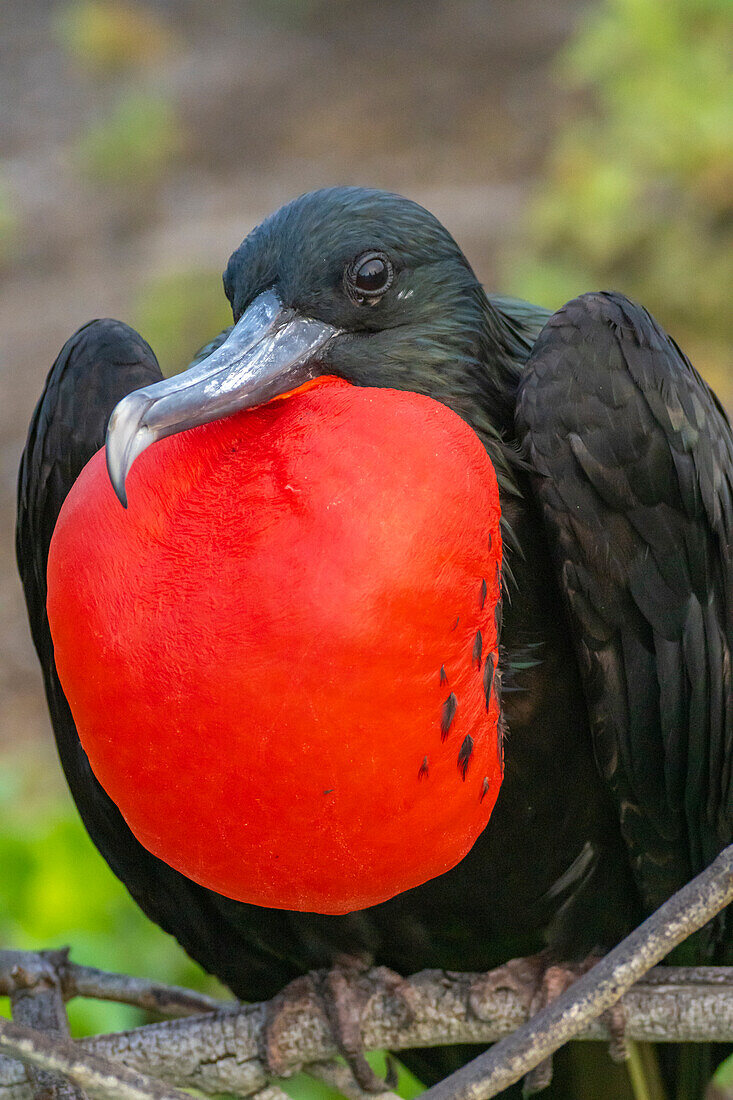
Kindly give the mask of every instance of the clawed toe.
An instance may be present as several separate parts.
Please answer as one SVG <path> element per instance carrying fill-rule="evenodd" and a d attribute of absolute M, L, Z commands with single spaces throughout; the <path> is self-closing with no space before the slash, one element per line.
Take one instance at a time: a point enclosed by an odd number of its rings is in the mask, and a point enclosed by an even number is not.
<path fill-rule="evenodd" d="M 359 1087 L 367 1093 L 381 1093 L 394 1086 L 389 1082 L 394 1075 L 389 1059 L 387 1081 L 380 1078 L 370 1066 L 365 1056 L 361 1022 L 364 1012 L 377 991 L 374 980 L 378 979 L 380 992 L 386 987 L 400 1002 L 408 1019 L 413 1015 L 409 995 L 409 988 L 400 976 L 386 968 L 378 968 L 367 974 L 367 967 L 349 958 L 327 971 L 315 971 L 292 982 L 269 1003 L 265 1025 L 262 1057 L 272 1076 L 290 1076 L 294 1070 L 282 1047 L 282 1039 L 294 1016 L 299 1015 L 307 1005 L 312 1010 L 315 1006 L 327 1020 L 337 1048 L 345 1059 Z"/>
<path fill-rule="evenodd" d="M 287 1046 L 284 1041 L 292 1025 L 303 1012 L 319 1007 L 315 984 L 310 976 L 307 975 L 294 980 L 267 1003 L 260 1054 L 263 1062 L 270 1076 L 284 1078 L 292 1075 L 296 1070 L 288 1056 Z"/>
<path fill-rule="evenodd" d="M 600 1016 L 601 1022 L 605 1025 L 609 1033 L 609 1055 L 614 1062 L 624 1062 L 630 1057 L 626 1037 L 626 1029 L 627 1023 L 626 1016 L 623 1006 L 618 1002 Z"/>
<path fill-rule="evenodd" d="M 546 953 L 514 959 L 478 978 L 469 990 L 469 1002 L 476 1015 L 481 1017 L 481 1004 L 487 994 L 506 988 L 515 994 L 531 1018 L 565 992 L 573 983 L 599 961 L 600 956 L 594 954 L 579 963 L 555 964 Z M 622 1006 L 615 1005 L 600 1017 L 609 1032 L 609 1054 L 614 1061 L 622 1061 L 628 1057 L 625 1038 L 626 1021 Z M 545 1089 L 552 1081 L 552 1060 L 548 1057 L 525 1076 L 523 1088 L 525 1095 L 532 1095 Z"/>

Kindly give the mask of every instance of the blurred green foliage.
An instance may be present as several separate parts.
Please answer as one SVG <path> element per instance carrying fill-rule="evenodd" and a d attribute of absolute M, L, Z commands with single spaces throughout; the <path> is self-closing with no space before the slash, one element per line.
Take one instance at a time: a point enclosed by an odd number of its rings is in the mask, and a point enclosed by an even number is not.
<path fill-rule="evenodd" d="M 158 94 L 130 91 L 125 94 L 108 116 L 101 119 L 88 129 L 78 140 L 75 151 L 75 157 L 85 175 L 96 182 L 143 185 L 159 179 L 183 147 L 183 133 L 174 109 L 165 97 Z"/>
<path fill-rule="evenodd" d="M 577 109 L 560 130 L 549 158 L 540 191 L 530 210 L 524 246 L 507 260 L 506 273 L 512 291 L 554 307 L 588 289 L 619 289 L 644 303 L 672 333 L 714 383 L 731 394 L 729 346 L 733 337 L 733 313 L 730 302 L 733 276 L 733 6 L 729 0 L 607 0 L 596 7 L 556 63 L 558 81 L 577 92 Z"/>
<path fill-rule="evenodd" d="M 733 1054 L 721 1063 L 713 1077 L 711 1085 L 710 1094 L 707 1100 L 733 1100 Z"/>
<path fill-rule="evenodd" d="M 20 227 L 20 220 L 10 193 L 6 185 L 0 179 L 0 266 L 14 258 Z"/>
<path fill-rule="evenodd" d="M 169 29 L 150 8 L 116 0 L 73 0 L 59 8 L 55 15 L 55 29 L 58 40 L 75 62 L 98 74 L 118 72 L 156 61 L 171 49 L 173 39 Z"/>
<path fill-rule="evenodd" d="M 32 950 L 72 945 L 74 961 L 180 984 L 224 997 L 227 993 L 190 960 L 174 941 L 145 918 L 98 853 L 83 828 L 64 783 L 60 766 L 51 746 L 35 746 L 32 754 L 20 750 L 3 755 L 0 781 L 0 945 Z M 142 1022 L 142 1014 L 132 1007 L 103 1002 L 75 1000 L 69 1005 L 70 1017 L 76 1035 L 130 1027 Z"/>
<path fill-rule="evenodd" d="M 189 958 L 176 943 L 142 914 L 89 840 L 64 784 L 60 766 L 50 746 L 42 746 L 31 753 L 20 751 L 3 755 L 0 788 L 0 946 L 30 950 L 69 946 L 76 962 L 202 990 L 225 999 L 229 994 Z M 150 1018 L 133 1007 L 106 1002 L 75 999 L 67 1007 L 74 1036 L 126 1029 L 146 1022 Z M 283 1084 L 293 1100 L 332 1100 L 340 1094 L 301 1074 Z M 399 1094 L 409 1100 L 424 1089 L 418 1080 L 399 1064 Z M 368 1057 L 375 1071 L 386 1074 L 385 1053 L 376 1052 Z M 10 1016 L 8 1000 L 0 996 L 0 1015 Z"/>
<path fill-rule="evenodd" d="M 151 280 L 142 288 L 135 308 L 133 322 L 154 349 L 164 375 L 176 374 L 187 366 L 196 350 L 232 323 L 231 310 L 223 290 L 221 272 L 217 270 L 190 270 L 161 275 Z"/>

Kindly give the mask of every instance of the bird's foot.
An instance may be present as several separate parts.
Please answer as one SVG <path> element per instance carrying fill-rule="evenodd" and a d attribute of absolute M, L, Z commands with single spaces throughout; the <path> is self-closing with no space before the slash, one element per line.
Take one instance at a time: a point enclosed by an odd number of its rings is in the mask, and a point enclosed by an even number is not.
<path fill-rule="evenodd" d="M 339 958 L 335 966 L 328 971 L 315 971 L 293 981 L 269 1003 L 264 1033 L 263 1058 L 272 1076 L 290 1076 L 293 1069 L 282 1048 L 281 1041 L 294 1017 L 316 1005 L 326 1019 L 339 1052 L 345 1059 L 360 1089 L 369 1093 L 380 1093 L 395 1087 L 394 1071 L 388 1058 L 389 1071 L 386 1082 L 377 1075 L 366 1060 L 362 1032 L 362 1018 L 371 1000 L 386 991 L 398 1001 L 408 1021 L 413 1015 L 409 987 L 399 975 L 385 967 L 371 969 L 361 960 L 350 956 Z"/>
<path fill-rule="evenodd" d="M 601 956 L 592 954 L 580 963 L 555 964 L 547 953 L 513 959 L 477 979 L 472 985 L 469 996 L 472 1010 L 481 1018 L 480 1006 L 485 996 L 503 989 L 515 992 L 531 1018 L 555 1000 L 600 960 Z M 625 1039 L 626 1019 L 622 1008 L 618 1003 L 599 1017 L 609 1031 L 609 1054 L 614 1061 L 624 1061 L 628 1056 Z M 531 1095 L 541 1091 L 549 1085 L 552 1079 L 552 1058 L 547 1058 L 524 1077 L 524 1095 Z"/>

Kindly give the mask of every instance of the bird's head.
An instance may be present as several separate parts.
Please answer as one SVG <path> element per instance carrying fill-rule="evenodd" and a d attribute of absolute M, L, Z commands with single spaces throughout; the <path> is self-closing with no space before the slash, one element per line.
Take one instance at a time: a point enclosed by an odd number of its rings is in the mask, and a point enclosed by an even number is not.
<path fill-rule="evenodd" d="M 497 319 L 466 258 L 450 234 L 432 214 L 414 202 L 387 192 L 344 187 L 310 192 L 280 209 L 252 231 L 230 258 L 223 281 L 236 321 L 227 338 L 212 354 L 183 373 L 128 395 L 113 412 L 108 430 L 107 459 L 111 479 L 120 500 L 126 504 L 125 479 L 135 458 L 155 440 L 269 401 L 332 374 L 355 385 L 410 390 L 444 402 L 470 422 L 481 418 L 481 405 L 493 396 L 495 410 L 501 406 L 486 374 L 487 348 L 491 343 Z"/>

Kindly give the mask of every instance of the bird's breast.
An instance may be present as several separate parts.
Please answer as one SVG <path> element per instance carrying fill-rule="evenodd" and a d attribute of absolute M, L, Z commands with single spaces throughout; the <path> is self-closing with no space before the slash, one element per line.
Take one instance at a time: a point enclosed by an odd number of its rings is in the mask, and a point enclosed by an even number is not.
<path fill-rule="evenodd" d="M 49 553 L 48 609 L 59 675 L 94 772 L 144 847 L 190 878 L 225 895 L 264 906 L 341 913 L 374 904 L 446 871 L 461 859 L 488 821 L 502 779 L 493 678 L 497 647 L 495 611 L 500 592 L 499 500 L 493 468 L 475 433 L 448 408 L 424 396 L 326 381 L 310 390 L 157 443 L 138 459 L 129 477 L 129 510 L 122 510 L 107 479 L 102 451 L 86 467 L 63 506 Z"/>

